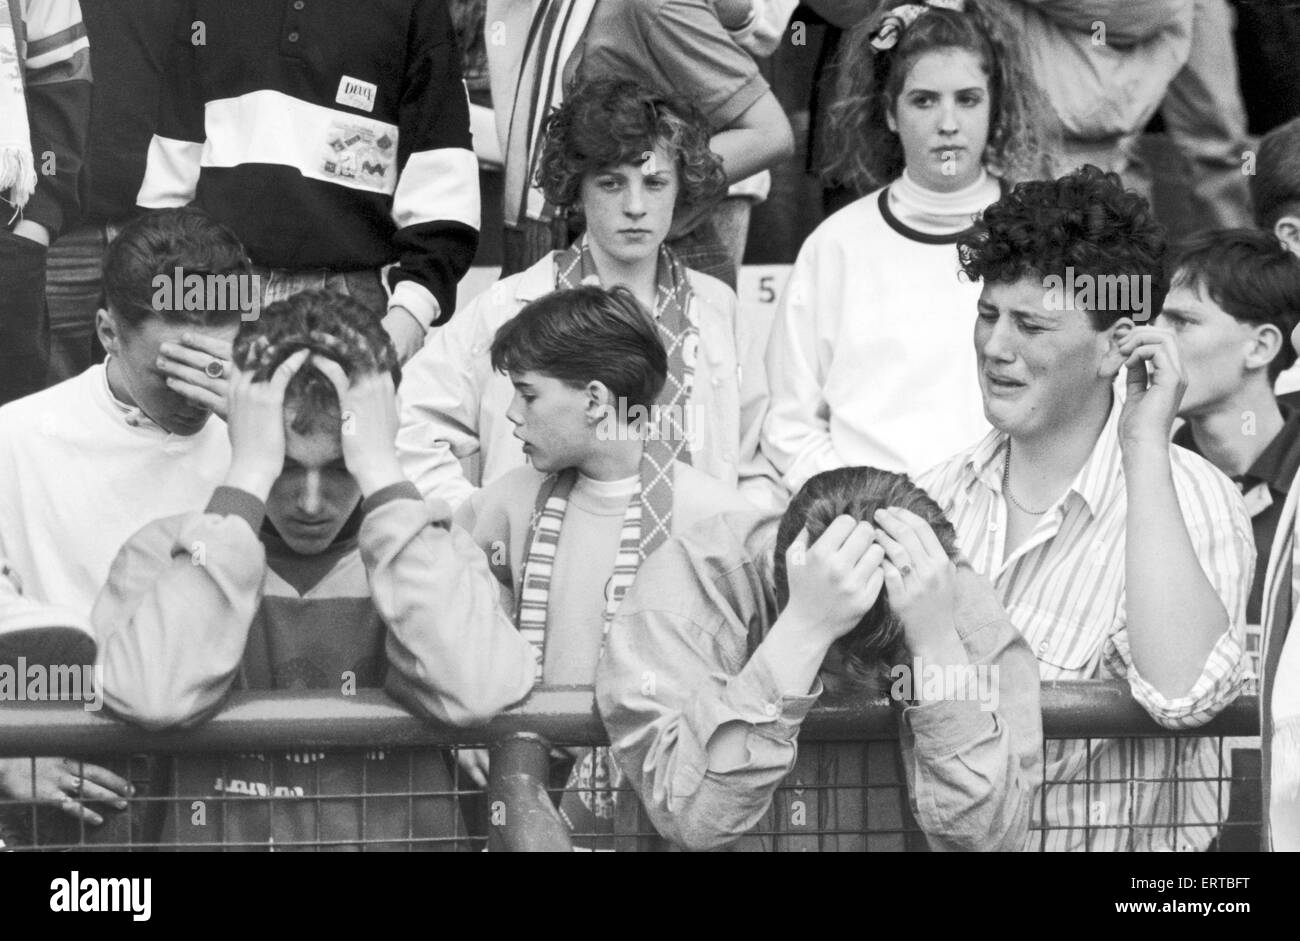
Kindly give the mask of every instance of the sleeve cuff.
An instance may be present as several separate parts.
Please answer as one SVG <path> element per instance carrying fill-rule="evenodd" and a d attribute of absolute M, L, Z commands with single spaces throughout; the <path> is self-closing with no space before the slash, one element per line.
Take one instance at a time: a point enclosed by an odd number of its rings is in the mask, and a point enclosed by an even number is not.
<path fill-rule="evenodd" d="M 437 300 L 427 288 L 411 280 L 408 276 L 406 280 L 399 281 L 393 290 L 388 306 L 390 311 L 395 307 L 405 308 L 421 325 L 427 331 L 434 322 L 439 319 L 441 311 Z"/>
<path fill-rule="evenodd" d="M 763 650 L 760 647 L 737 676 L 730 678 L 722 697 L 722 704 L 734 714 L 721 719 L 738 718 L 752 725 L 757 729 L 787 739 L 794 736 L 810 710 L 825 690 L 819 676 L 815 681 L 812 690 L 807 694 L 789 694 L 780 689 Z"/>
<path fill-rule="evenodd" d="M 23 219 L 42 225 L 48 231 L 51 244 L 58 238 L 62 231 L 64 220 L 64 213 L 56 198 L 45 192 L 39 187 L 32 195 L 23 212 Z"/>
<path fill-rule="evenodd" d="M 245 521 L 255 535 L 259 533 L 266 511 L 264 502 L 254 495 L 241 489 L 222 485 L 215 490 L 205 510 L 208 513 L 230 516 L 237 516 Z"/>
<path fill-rule="evenodd" d="M 387 503 L 403 499 L 413 499 L 423 504 L 423 498 L 414 484 L 409 481 L 404 480 L 382 488 L 363 500 L 362 504 L 363 514 L 368 514 Z"/>
<path fill-rule="evenodd" d="M 1194 727 L 1208 721 L 1235 697 L 1240 688 L 1243 677 L 1244 654 L 1240 641 L 1230 628 L 1222 634 L 1210 652 L 1200 675 L 1193 686 L 1185 695 L 1175 698 L 1167 698 L 1139 673 L 1136 665 L 1129 660 L 1127 677 L 1132 695 L 1155 720 L 1163 725 Z"/>
<path fill-rule="evenodd" d="M 986 738 L 997 729 L 992 712 L 982 709 L 979 703 L 969 700 L 941 700 L 904 708 L 903 718 L 914 737 L 914 749 L 918 755 L 935 758 L 945 758 L 978 740 Z"/>

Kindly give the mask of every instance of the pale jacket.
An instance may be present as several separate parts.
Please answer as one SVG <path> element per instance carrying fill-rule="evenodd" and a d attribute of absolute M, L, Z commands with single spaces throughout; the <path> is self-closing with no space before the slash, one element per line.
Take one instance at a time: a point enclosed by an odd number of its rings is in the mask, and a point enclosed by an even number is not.
<path fill-rule="evenodd" d="M 444 326 L 431 332 L 422 348 L 403 369 L 401 388 L 401 425 L 396 442 L 403 470 L 426 499 L 438 497 L 457 507 L 478 488 L 527 463 L 506 414 L 514 393 L 508 376 L 492 371 L 489 353 L 495 332 L 527 303 L 556 290 L 554 252 L 525 271 L 496 283 Z M 692 305 L 700 333 L 691 404 L 694 440 L 689 444 L 692 465 L 725 484 L 736 487 L 759 508 L 777 509 L 775 471 L 758 450 L 758 440 L 769 395 L 763 356 L 765 339 L 748 319 L 738 316 L 736 294 L 719 280 L 688 269 L 693 296 Z M 470 480 L 460 460 L 478 454 L 479 480 Z"/>

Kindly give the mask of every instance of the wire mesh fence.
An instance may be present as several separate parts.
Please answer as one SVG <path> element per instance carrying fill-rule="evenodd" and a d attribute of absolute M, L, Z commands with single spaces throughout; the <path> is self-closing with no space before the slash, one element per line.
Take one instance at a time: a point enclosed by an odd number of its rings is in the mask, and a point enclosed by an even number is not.
<path fill-rule="evenodd" d="M 65 703 L 25 703 L 0 709 L 0 753 L 12 797 L 0 796 L 0 836 L 7 851 L 305 851 L 656 850 L 669 849 L 630 790 L 591 770 L 590 750 L 608 744 L 588 689 L 549 687 L 482 729 L 453 729 L 421 722 L 376 690 L 355 695 L 272 692 L 235 694 L 221 714 L 195 728 L 150 733 Z M 1257 700 L 1243 697 L 1201 730 L 1173 733 L 1156 725 L 1116 682 L 1064 682 L 1043 685 L 1044 779 L 1036 794 L 1028 850 L 1119 851 L 1138 849 L 1258 849 L 1260 816 Z M 913 814 L 900 753 L 896 712 L 887 704 L 861 702 L 812 710 L 800 733 L 798 758 L 759 822 L 734 847 L 773 851 L 924 851 L 928 846 Z M 125 796 L 100 790 L 111 774 L 131 785 Z M 25 798 L 59 784 L 64 798 L 39 803 Z"/>

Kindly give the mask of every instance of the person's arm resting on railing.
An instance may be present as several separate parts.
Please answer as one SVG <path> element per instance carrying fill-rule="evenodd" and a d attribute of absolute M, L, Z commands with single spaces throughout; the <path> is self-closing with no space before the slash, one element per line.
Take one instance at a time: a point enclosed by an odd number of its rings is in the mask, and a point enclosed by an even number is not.
<path fill-rule="evenodd" d="M 966 689 L 946 690 L 947 697 L 929 701 L 918 695 L 926 684 L 913 675 L 914 692 L 921 701 L 904 709 L 899 719 L 903 758 L 910 783 L 913 811 L 933 850 L 1017 851 L 1025 848 L 1033 800 L 1042 779 L 1042 735 L 1037 662 L 1022 636 L 1009 621 L 990 584 L 964 565 L 956 573 L 955 627 L 973 672 L 965 674 Z M 931 655 L 913 650 L 922 663 L 944 665 Z"/>
<path fill-rule="evenodd" d="M 535 653 L 498 602 L 499 589 L 484 556 L 467 533 L 452 525 L 449 507 L 441 515 L 430 510 L 407 481 L 374 495 L 381 503 L 368 511 L 359 539 L 375 605 L 388 628 L 386 647 L 390 668 L 386 685 L 389 692 L 414 712 L 455 725 L 480 725 L 530 693 L 536 672 Z"/>
<path fill-rule="evenodd" d="M 885 548 L 883 568 L 886 596 L 892 613 L 901 622 L 907 657 L 902 669 L 890 668 L 892 701 L 910 703 L 899 713 L 900 737 L 912 808 L 932 848 L 938 850 L 1007 851 L 1024 849 L 1034 795 L 1042 779 L 1042 737 L 1037 660 L 1010 621 L 991 584 L 967 565 L 952 558 L 926 519 L 904 508 L 891 507 L 875 511 L 876 541 Z"/>
<path fill-rule="evenodd" d="M 1173 420 L 1186 383 L 1172 330 L 1137 325 L 1120 342 L 1117 350 L 1127 358 L 1128 382 L 1119 431 L 1127 498 L 1124 621 L 1103 652 L 1114 665 L 1123 665 L 1116 675 L 1127 675 L 1134 698 L 1162 725 L 1169 728 L 1192 728 L 1206 723 L 1239 693 L 1244 668 L 1241 638 L 1254 561 L 1252 527 L 1243 501 L 1231 484 L 1207 464 L 1194 462 L 1168 443 Z"/>
<path fill-rule="evenodd" d="M 106 706 L 116 715 L 151 729 L 195 725 L 215 712 L 235 681 L 253 619 L 261 602 L 266 553 L 257 536 L 265 510 L 263 502 L 251 494 L 228 486 L 216 490 L 205 511 L 156 521 L 133 536 L 118 553 L 91 615 L 98 636 Z"/>
<path fill-rule="evenodd" d="M 737 566 L 715 578 L 681 540 L 671 540 L 644 562 L 610 630 L 597 673 L 597 700 L 616 761 L 641 799 L 657 831 L 676 845 L 697 850 L 724 847 L 752 829 L 768 810 L 775 790 L 795 763 L 797 734 L 805 716 L 823 691 L 816 672 L 822 661 L 815 644 L 786 643 L 791 631 L 774 625 L 768 638 L 745 663 L 748 632 L 764 618 L 762 577 L 753 565 Z M 725 529 L 721 518 L 700 528 L 702 540 Z"/>

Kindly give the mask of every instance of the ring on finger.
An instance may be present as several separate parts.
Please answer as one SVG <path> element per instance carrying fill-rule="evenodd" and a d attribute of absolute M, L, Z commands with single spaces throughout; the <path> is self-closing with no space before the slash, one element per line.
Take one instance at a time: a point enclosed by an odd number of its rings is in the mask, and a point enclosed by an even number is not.
<path fill-rule="evenodd" d="M 900 575 L 905 578 L 911 574 L 913 570 L 913 568 L 911 564 L 906 563 L 899 567 Z"/>
<path fill-rule="evenodd" d="M 204 367 L 204 371 L 207 376 L 213 379 L 219 379 L 224 377 L 226 372 L 226 367 L 224 362 L 218 358 L 214 358 Z"/>

